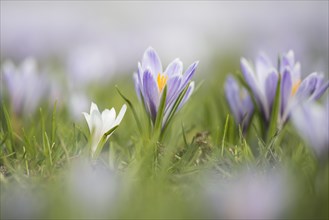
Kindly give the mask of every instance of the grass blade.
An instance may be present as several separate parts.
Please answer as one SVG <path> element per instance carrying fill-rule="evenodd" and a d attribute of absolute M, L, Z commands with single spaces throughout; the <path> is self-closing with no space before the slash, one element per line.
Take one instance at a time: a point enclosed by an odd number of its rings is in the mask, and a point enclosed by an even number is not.
<path fill-rule="evenodd" d="M 225 126 L 224 128 L 224 132 L 222 140 L 221 149 L 221 156 L 223 157 L 224 152 L 224 148 L 226 135 L 228 129 L 229 117 L 229 113 L 226 118 Z"/>
<path fill-rule="evenodd" d="M 140 134 L 142 134 L 142 127 L 137 115 L 137 113 L 135 109 L 130 100 L 123 95 L 119 89 L 118 86 L 115 86 L 116 89 L 119 94 L 127 103 L 131 109 L 137 125 L 139 130 Z"/>

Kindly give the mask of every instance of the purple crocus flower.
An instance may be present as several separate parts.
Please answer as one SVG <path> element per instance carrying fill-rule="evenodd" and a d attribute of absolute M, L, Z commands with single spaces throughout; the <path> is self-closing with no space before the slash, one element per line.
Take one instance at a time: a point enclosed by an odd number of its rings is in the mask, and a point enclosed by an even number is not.
<path fill-rule="evenodd" d="M 243 130 L 245 130 L 247 127 L 250 121 L 251 116 L 253 112 L 254 107 L 253 106 L 252 100 L 248 92 L 245 88 L 239 86 L 239 85 L 233 76 L 229 75 L 226 80 L 225 85 L 225 92 L 227 101 L 235 119 L 236 123 L 241 124 Z"/>
<path fill-rule="evenodd" d="M 307 100 L 315 100 L 321 97 L 329 86 L 329 81 L 324 83 L 324 75 L 315 72 L 310 74 L 303 81 L 301 78 L 301 69 L 299 61 L 295 63 L 294 53 L 291 50 L 284 54 L 280 59 L 279 71 L 275 69 L 265 54 L 261 54 L 256 60 L 255 65 L 255 71 L 249 62 L 244 58 L 241 59 L 241 67 L 243 75 L 255 98 L 257 104 L 264 117 L 266 122 L 269 122 L 273 105 L 279 74 L 281 75 L 280 100 L 280 111 L 278 119 L 278 125 L 280 129 L 286 122 L 289 117 L 290 113 L 297 103 Z"/>
<path fill-rule="evenodd" d="M 294 114 L 292 114 L 292 122 L 302 138 L 312 147 L 317 156 L 322 157 L 324 154 L 327 158 L 329 149 L 329 134 L 328 136 L 329 128 L 329 102 L 328 99 L 324 106 L 321 105 L 313 101 L 309 101 L 299 104 L 294 110 Z"/>
<path fill-rule="evenodd" d="M 156 52 L 153 48 L 149 47 L 144 53 L 143 58 L 141 63 L 138 63 L 138 72 L 133 74 L 136 92 L 139 98 L 143 100 L 146 109 L 154 125 L 157 114 L 161 97 L 164 88 L 167 86 L 167 94 L 165 103 L 164 116 L 162 123 L 163 127 L 166 123 L 169 115 L 173 109 L 175 103 L 181 93 L 188 84 L 189 86 L 186 93 L 177 109 L 178 111 L 189 98 L 194 89 L 194 83 L 191 79 L 198 65 L 198 61 L 195 62 L 188 67 L 184 74 L 182 74 L 183 68 L 183 64 L 178 58 L 172 61 L 164 71 L 163 70 L 161 62 Z"/>
<path fill-rule="evenodd" d="M 2 70 L 4 74 L 4 82 L 5 82 L 13 111 L 17 114 L 28 113 L 33 113 L 36 109 L 45 95 L 47 91 L 47 78 L 43 74 L 39 74 L 36 61 L 32 58 L 28 58 L 23 61 L 20 66 L 16 67 L 12 62 L 8 61 L 4 63 Z"/>
<path fill-rule="evenodd" d="M 281 90 L 281 102 L 279 124 L 281 126 L 286 122 L 289 117 L 290 113 L 297 103 L 307 100 L 314 100 L 319 99 L 329 86 L 329 81 L 324 83 L 324 75 L 314 72 L 309 75 L 303 80 L 301 80 L 301 70 L 300 63 L 295 61 L 294 53 L 291 49 L 290 51 L 283 55 L 281 59 L 280 66 L 280 72 L 282 77 Z"/>
<path fill-rule="evenodd" d="M 255 69 L 252 68 L 252 66 L 245 58 L 241 58 L 241 67 L 242 73 L 246 81 L 252 92 L 256 102 L 266 121 L 269 121 L 272 107 L 275 95 L 277 84 L 279 76 L 278 72 L 265 54 L 260 54 L 257 58 L 255 62 Z"/>

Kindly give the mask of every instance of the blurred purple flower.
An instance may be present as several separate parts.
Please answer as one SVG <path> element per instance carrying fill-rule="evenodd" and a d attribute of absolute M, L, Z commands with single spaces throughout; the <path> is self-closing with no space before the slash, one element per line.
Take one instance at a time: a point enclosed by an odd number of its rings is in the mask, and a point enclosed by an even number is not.
<path fill-rule="evenodd" d="M 281 88 L 281 97 L 280 120 L 279 122 L 281 127 L 286 121 L 289 117 L 290 113 L 297 103 L 307 100 L 315 100 L 320 98 L 329 86 L 329 80 L 324 84 L 324 78 L 323 74 L 319 74 L 314 72 L 309 75 L 303 80 L 301 80 L 301 67 L 299 62 L 295 62 L 294 52 L 291 50 L 283 55 L 281 59 L 280 66 L 280 72 L 282 77 Z"/>
<path fill-rule="evenodd" d="M 292 115 L 292 119 L 293 123 L 300 135 L 313 149 L 317 156 L 321 157 L 322 156 L 328 157 L 329 145 L 329 101 L 327 100 L 324 107 L 314 101 L 310 101 L 302 103 L 294 109 L 294 113 Z"/>
<path fill-rule="evenodd" d="M 47 91 L 47 87 L 48 79 L 43 75 L 38 73 L 37 65 L 35 59 L 29 58 L 22 62 L 22 63 L 19 67 L 15 67 L 13 63 L 9 61 L 5 62 L 3 66 L 4 80 L 8 91 L 11 104 L 13 110 L 16 114 L 29 113 L 33 113 L 36 109 L 44 95 L 45 95 Z"/>
<path fill-rule="evenodd" d="M 288 176 L 281 171 L 265 171 L 252 169 L 238 174 L 237 176 L 229 179 L 208 179 L 209 182 L 206 186 L 205 194 L 206 198 L 209 202 L 207 206 L 212 208 L 214 214 L 213 218 L 228 219 L 276 219 L 285 214 L 293 200 L 294 193 L 289 181 Z"/>
<path fill-rule="evenodd" d="M 32 184 L 26 183 L 22 185 L 12 182 L 8 184 L 1 185 L 0 211 L 0 219 L 46 219 L 49 208 L 50 201 L 46 195 L 44 189 L 40 185 L 36 183 Z"/>
<path fill-rule="evenodd" d="M 241 69 L 244 77 L 251 90 L 260 109 L 267 122 L 270 118 L 271 110 L 273 103 L 275 95 L 278 80 L 279 76 L 278 72 L 269 60 L 265 54 L 260 54 L 257 58 L 255 62 L 255 71 L 249 62 L 245 58 L 241 58 Z"/>
<path fill-rule="evenodd" d="M 254 110 L 253 104 L 250 96 L 248 92 L 245 88 L 239 86 L 239 85 L 233 76 L 229 75 L 226 80 L 225 85 L 225 92 L 227 101 L 235 119 L 236 123 L 240 124 L 242 127 L 243 132 L 247 128 Z"/>
<path fill-rule="evenodd" d="M 177 111 L 182 107 L 189 98 L 194 89 L 194 83 L 191 79 L 198 65 L 198 61 L 195 62 L 188 67 L 184 74 L 182 74 L 183 68 L 183 64 L 178 58 L 172 61 L 168 66 L 165 71 L 163 71 L 161 61 L 156 52 L 153 48 L 149 47 L 145 52 L 143 56 L 142 63 L 138 63 L 138 72 L 133 74 L 136 92 L 139 98 L 143 99 L 145 107 L 153 123 L 154 123 L 157 115 L 161 97 L 163 89 L 167 86 L 167 95 L 165 105 L 163 124 L 164 125 L 168 118 L 169 114 L 173 109 L 175 103 L 181 93 L 187 85 L 189 85 L 188 89 L 179 106 Z"/>
<path fill-rule="evenodd" d="M 306 100 L 319 99 L 329 86 L 329 81 L 324 84 L 324 76 L 315 72 L 309 75 L 303 80 L 301 78 L 301 68 L 299 62 L 295 63 L 294 52 L 291 50 L 280 58 L 280 62 L 279 70 L 275 69 L 265 54 L 262 54 L 257 58 L 255 63 L 256 71 L 253 70 L 250 63 L 244 58 L 241 59 L 241 67 L 243 75 L 254 96 L 258 106 L 264 117 L 266 122 L 270 120 L 279 74 L 281 75 L 280 100 L 280 110 L 278 124 L 280 129 L 286 122 L 289 117 L 290 113 L 297 103 Z"/>

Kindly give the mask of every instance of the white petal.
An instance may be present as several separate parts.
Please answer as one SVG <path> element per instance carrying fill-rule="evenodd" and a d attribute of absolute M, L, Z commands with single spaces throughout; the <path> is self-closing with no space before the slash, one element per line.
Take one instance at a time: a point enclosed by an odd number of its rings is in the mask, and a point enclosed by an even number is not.
<path fill-rule="evenodd" d="M 102 127 L 103 127 L 101 115 L 99 111 L 95 110 L 94 110 L 91 115 L 91 119 L 92 131 L 91 130 L 93 138 L 93 139 L 97 139 L 99 141 L 102 135 Z"/>
<path fill-rule="evenodd" d="M 102 113 L 103 130 L 102 132 L 105 133 L 112 128 L 115 121 L 116 113 L 113 107 L 111 110 L 105 109 Z"/>
<path fill-rule="evenodd" d="M 90 116 L 95 109 L 98 113 L 99 111 L 99 110 L 97 106 L 94 102 L 91 103 L 90 112 Z"/>
<path fill-rule="evenodd" d="M 91 117 L 88 113 L 83 112 L 82 114 L 83 114 L 87 122 L 90 132 L 92 132 L 92 128 Z"/>
<path fill-rule="evenodd" d="M 127 108 L 126 104 L 124 104 L 121 109 L 117 117 L 113 126 L 119 125 L 125 114 Z"/>

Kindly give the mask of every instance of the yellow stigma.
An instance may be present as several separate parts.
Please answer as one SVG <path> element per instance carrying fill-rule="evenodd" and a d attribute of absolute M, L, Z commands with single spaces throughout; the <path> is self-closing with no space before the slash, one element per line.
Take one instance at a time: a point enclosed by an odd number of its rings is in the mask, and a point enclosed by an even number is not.
<path fill-rule="evenodd" d="M 293 97 L 295 95 L 301 83 L 301 80 L 299 80 L 293 84 L 291 94 Z"/>
<path fill-rule="evenodd" d="M 161 93 L 166 84 L 168 77 L 168 76 L 164 74 L 158 73 L 157 79 L 158 89 L 159 87 L 159 92 Z"/>

